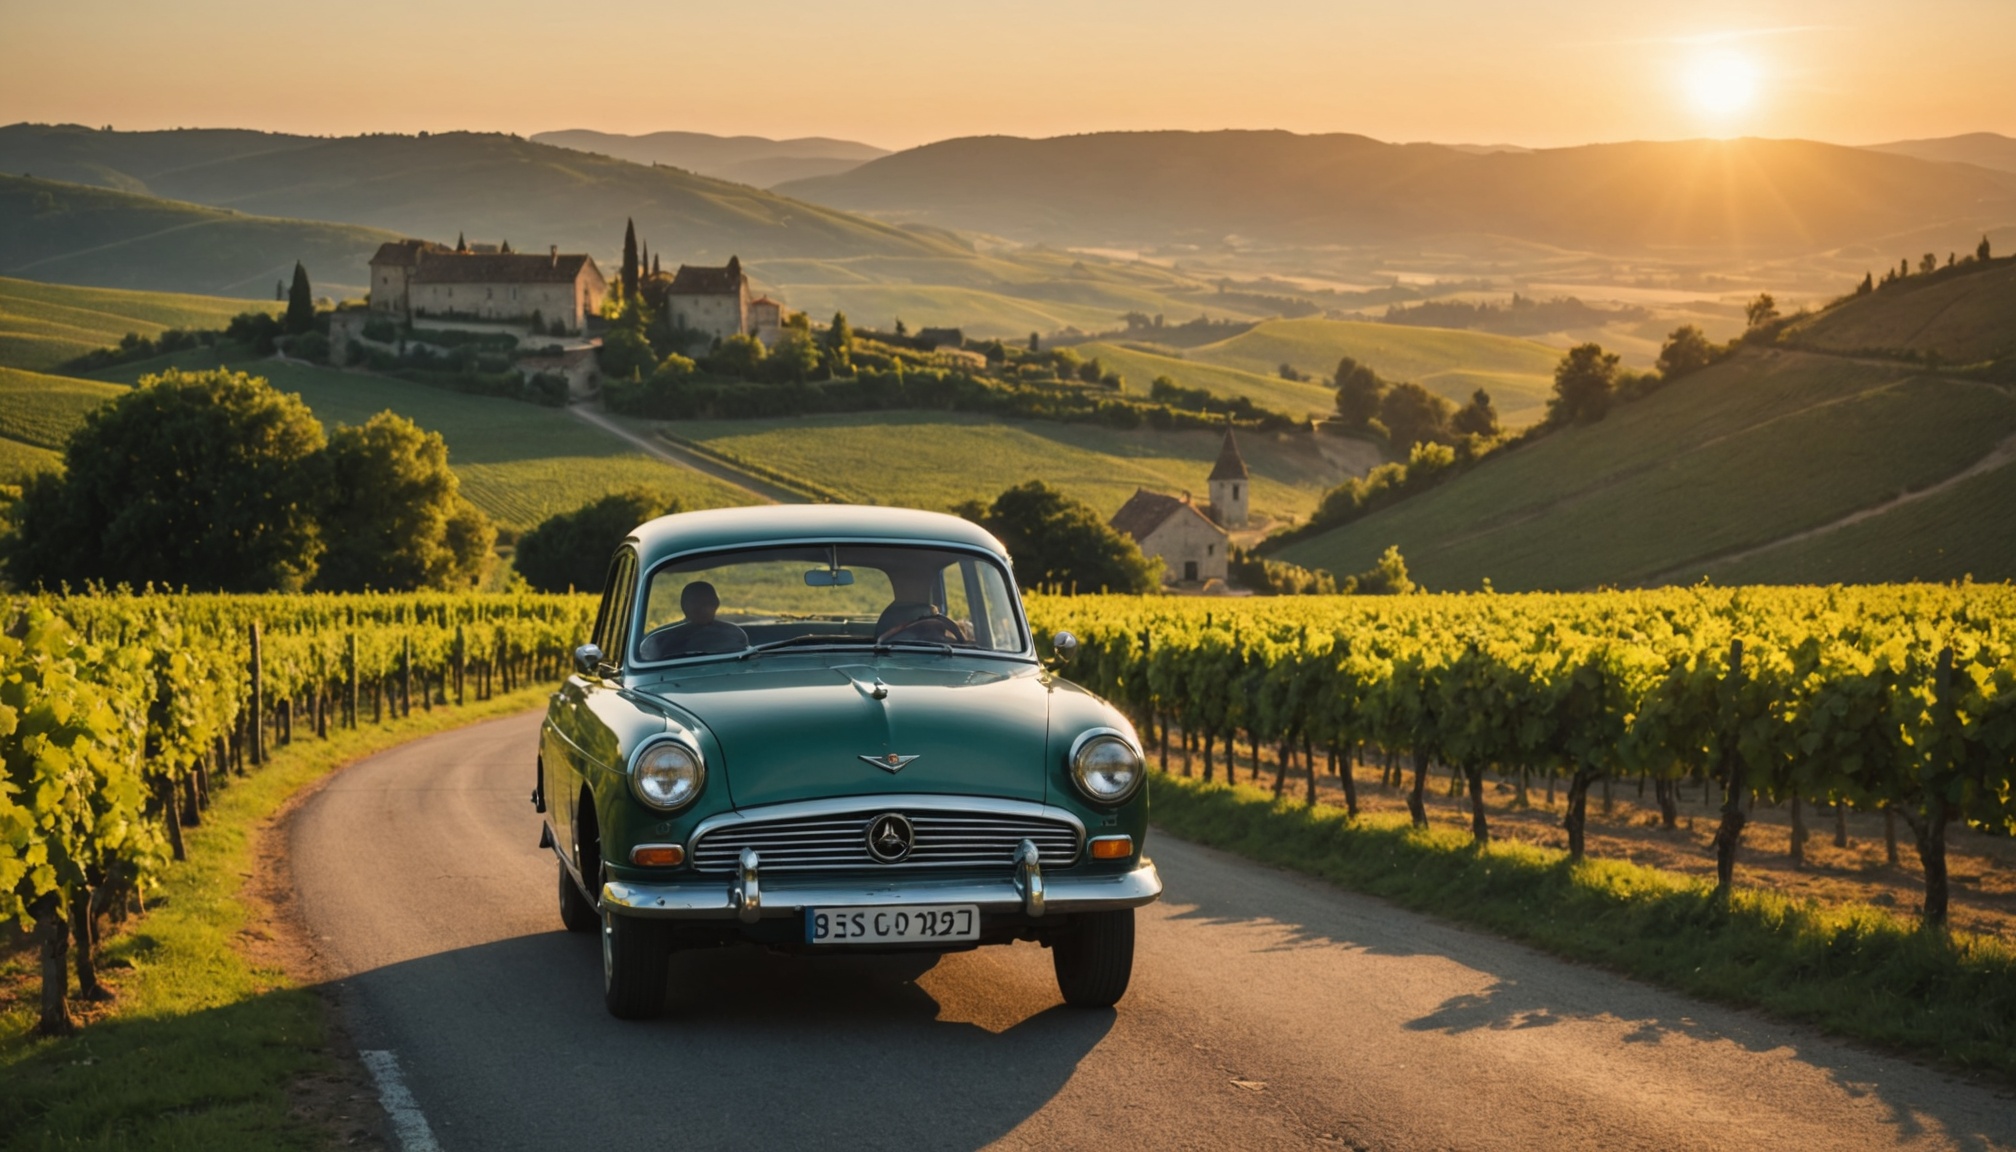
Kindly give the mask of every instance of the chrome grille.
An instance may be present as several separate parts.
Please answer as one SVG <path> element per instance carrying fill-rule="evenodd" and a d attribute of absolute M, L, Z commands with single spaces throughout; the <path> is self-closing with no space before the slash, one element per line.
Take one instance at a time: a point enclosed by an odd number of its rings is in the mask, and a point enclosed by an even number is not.
<path fill-rule="evenodd" d="M 706 832 L 692 845 L 691 862 L 696 872 L 732 872 L 743 847 L 757 851 L 763 872 L 859 868 L 900 870 L 905 869 L 1014 867 L 1013 854 L 1024 838 L 1037 844 L 1041 865 L 1061 867 L 1075 862 L 1079 852 L 1079 831 L 1067 821 L 994 813 L 904 809 L 900 806 L 833 815 L 807 816 L 734 824 Z M 915 843 L 910 855 L 899 863 L 885 865 L 874 860 L 867 849 L 867 827 L 875 818 L 891 811 L 904 815 L 914 827 Z"/>

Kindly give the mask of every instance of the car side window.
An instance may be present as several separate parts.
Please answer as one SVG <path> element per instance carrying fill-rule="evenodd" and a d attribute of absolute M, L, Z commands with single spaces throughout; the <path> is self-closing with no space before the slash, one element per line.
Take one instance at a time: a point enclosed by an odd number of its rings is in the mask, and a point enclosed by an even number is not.
<path fill-rule="evenodd" d="M 611 566 L 609 580 L 598 615 L 593 641 L 604 654 L 604 665 L 620 666 L 628 633 L 637 575 L 635 554 L 626 548 L 618 552 Z"/>

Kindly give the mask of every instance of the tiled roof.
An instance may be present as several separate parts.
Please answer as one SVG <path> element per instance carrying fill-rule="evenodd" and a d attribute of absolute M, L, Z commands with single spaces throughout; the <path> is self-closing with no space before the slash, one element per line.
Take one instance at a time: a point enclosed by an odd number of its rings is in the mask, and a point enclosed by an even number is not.
<path fill-rule="evenodd" d="M 421 240 L 403 240 L 383 243 L 369 263 L 374 266 L 387 265 L 410 267 L 418 263 L 422 252 L 452 254 L 452 250 L 443 245 Z"/>
<path fill-rule="evenodd" d="M 412 281 L 421 284 L 499 283 L 572 283 L 593 265 L 591 257 L 584 255 L 483 254 L 430 253 L 418 262 Z"/>
<path fill-rule="evenodd" d="M 1239 451 L 1232 428 L 1227 427 L 1220 453 L 1208 480 L 1212 481 L 1249 479 L 1248 469 Z"/>
<path fill-rule="evenodd" d="M 1217 531 L 1223 531 L 1189 501 L 1171 495 L 1138 488 L 1135 493 L 1110 520 L 1110 526 L 1138 542 L 1143 540 L 1168 521 L 1171 516 L 1186 512 L 1196 516 Z"/>
<path fill-rule="evenodd" d="M 737 258 L 731 257 L 729 263 L 721 268 L 680 265 L 668 290 L 671 294 L 692 295 L 734 295 L 740 293 L 746 282 Z"/>

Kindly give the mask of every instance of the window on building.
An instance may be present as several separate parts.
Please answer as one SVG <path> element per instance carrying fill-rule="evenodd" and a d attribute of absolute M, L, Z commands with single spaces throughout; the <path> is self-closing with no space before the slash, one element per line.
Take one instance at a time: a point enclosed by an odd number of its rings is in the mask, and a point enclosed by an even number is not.
<path fill-rule="evenodd" d="M 1198 580 L 1198 563 L 1194 561 L 1186 561 L 1184 564 L 1184 579 L 1188 582 L 1194 582 Z"/>
<path fill-rule="evenodd" d="M 1215 556 L 1215 544 L 1207 544 L 1207 556 Z"/>
<path fill-rule="evenodd" d="M 1232 499 L 1236 501 L 1240 498 L 1240 488 L 1236 483 L 1232 490 Z"/>

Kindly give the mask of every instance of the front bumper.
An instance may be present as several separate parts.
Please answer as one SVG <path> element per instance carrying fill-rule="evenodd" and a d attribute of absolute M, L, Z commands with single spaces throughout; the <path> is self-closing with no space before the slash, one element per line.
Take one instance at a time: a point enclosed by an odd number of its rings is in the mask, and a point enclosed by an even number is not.
<path fill-rule="evenodd" d="M 1089 875 L 1052 874 L 1030 878 L 1027 868 L 998 879 L 937 879 L 917 876 L 832 879 L 771 875 L 663 883 L 606 882 L 601 893 L 602 907 L 628 915 L 655 918 L 701 920 L 734 918 L 746 923 L 801 915 L 805 908 L 850 908 L 953 904 L 977 904 L 981 913 L 1019 913 L 1035 916 L 1133 908 L 1156 901 L 1163 888 L 1154 862 L 1144 858 L 1128 872 Z"/>

